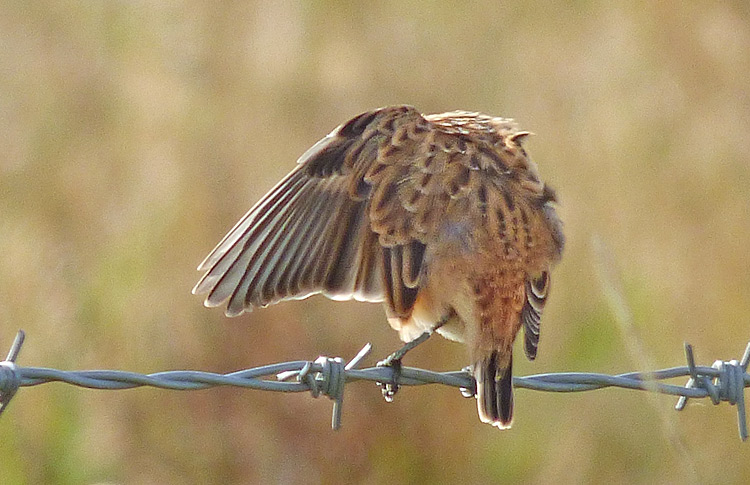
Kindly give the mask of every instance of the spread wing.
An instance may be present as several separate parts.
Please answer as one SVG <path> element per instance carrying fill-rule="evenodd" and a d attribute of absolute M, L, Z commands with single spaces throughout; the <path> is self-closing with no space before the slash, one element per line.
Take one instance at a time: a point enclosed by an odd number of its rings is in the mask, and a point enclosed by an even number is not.
<path fill-rule="evenodd" d="M 197 294 L 207 293 L 206 306 L 218 306 L 228 300 L 226 314 L 232 316 L 255 307 L 321 293 L 331 298 L 386 302 L 388 317 L 410 318 L 429 253 L 430 242 L 448 234 L 459 233 L 465 217 L 485 219 L 488 203 L 504 195 L 503 174 L 510 173 L 495 144 L 516 130 L 508 120 L 461 112 L 424 116 L 410 106 L 395 106 L 364 113 L 343 124 L 301 156 L 296 167 L 237 223 L 197 269 L 207 272 L 192 291 Z"/>
<path fill-rule="evenodd" d="M 413 304 L 421 270 L 424 245 L 403 232 L 388 228 L 386 222 L 374 229 L 371 220 L 372 203 L 382 204 L 393 187 L 379 187 L 377 180 L 367 177 L 367 173 L 381 171 L 400 157 L 397 149 L 387 150 L 394 145 L 408 147 L 419 143 L 408 137 L 427 131 L 427 121 L 413 108 L 404 106 L 385 108 L 361 114 L 337 128 L 300 157 L 298 165 L 244 216 L 199 266 L 198 270 L 206 272 L 192 291 L 197 294 L 208 293 L 204 304 L 217 307 L 228 300 L 226 314 L 230 316 L 288 299 L 300 299 L 320 292 L 331 298 L 386 302 L 398 314 L 408 312 Z M 391 241 L 384 246 L 379 231 L 390 234 Z M 412 147 L 407 150 L 414 154 L 417 150 Z"/>

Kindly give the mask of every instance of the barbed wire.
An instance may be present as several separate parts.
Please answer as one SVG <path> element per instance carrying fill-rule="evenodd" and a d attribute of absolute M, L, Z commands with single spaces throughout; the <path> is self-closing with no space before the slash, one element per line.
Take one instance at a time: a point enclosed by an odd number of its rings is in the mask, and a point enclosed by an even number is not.
<path fill-rule="evenodd" d="M 315 399 L 322 394 L 334 400 L 332 420 L 333 429 L 340 429 L 344 387 L 347 382 L 363 380 L 400 386 L 439 384 L 459 388 L 465 397 L 473 397 L 475 393 L 475 381 L 467 369 L 449 372 L 438 372 L 403 366 L 398 372 L 392 367 L 379 366 L 360 369 L 355 368 L 371 351 L 371 344 L 365 345 L 356 356 L 347 363 L 341 357 L 331 358 L 322 356 L 313 361 L 294 361 L 279 363 L 222 374 L 200 371 L 177 370 L 147 374 L 110 370 L 64 371 L 48 368 L 18 366 L 16 362 L 24 339 L 24 331 L 19 331 L 5 361 L 0 362 L 0 415 L 20 387 L 29 387 L 51 382 L 62 382 L 91 389 L 127 389 L 146 386 L 175 390 L 191 390 L 222 386 L 228 386 L 280 392 L 310 392 Z M 692 345 L 685 344 L 687 366 L 669 368 L 650 372 L 634 372 L 616 375 L 577 372 L 542 374 L 513 378 L 513 387 L 550 392 L 580 392 L 612 387 L 656 392 L 680 397 L 675 407 L 677 411 L 683 410 L 689 398 L 710 398 L 714 405 L 724 402 L 737 406 L 739 435 L 742 441 L 747 441 L 748 435 L 743 388 L 750 387 L 750 375 L 747 371 L 750 360 L 750 342 L 740 360 L 715 361 L 711 367 L 696 366 Z M 680 377 L 690 377 L 685 386 L 666 384 L 659 381 Z"/>

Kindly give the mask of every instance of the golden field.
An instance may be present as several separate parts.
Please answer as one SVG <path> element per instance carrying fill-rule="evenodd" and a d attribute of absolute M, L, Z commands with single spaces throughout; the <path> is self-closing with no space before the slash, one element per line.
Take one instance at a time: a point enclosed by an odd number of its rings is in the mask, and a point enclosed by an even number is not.
<path fill-rule="evenodd" d="M 5 352 L 19 327 L 29 334 L 18 364 L 63 369 L 117 369 L 147 373 L 180 368 L 224 372 L 276 362 L 331 356 L 351 357 L 369 340 L 375 347 L 368 366 L 400 346 L 379 305 L 329 301 L 319 295 L 228 319 L 220 309 L 207 309 L 189 291 L 200 276 L 195 267 L 239 217 L 292 168 L 298 155 L 340 123 L 365 110 L 392 104 L 412 104 L 427 114 L 463 108 L 511 118 L 535 134 L 526 144 L 544 179 L 557 189 L 568 242 L 562 262 L 555 271 L 536 362 L 516 358 L 515 375 L 573 371 L 616 373 L 684 365 L 683 341 L 695 345 L 699 364 L 740 357 L 750 335 L 750 7 L 745 2 L 461 2 L 168 2 L 2 2 L 0 13 L 0 351 Z M 21 390 L 0 420 L 0 481 L 5 483 L 747 483 L 750 479 L 750 445 L 737 439 L 736 407 L 693 400 L 681 414 L 672 410 L 676 398 L 618 389 L 572 394 L 517 391 L 514 429 L 502 432 L 478 422 L 475 404 L 448 387 L 405 388 L 391 405 L 384 402 L 375 384 L 354 383 L 347 386 L 341 431 L 331 431 L 329 399 L 226 388 L 189 392 L 148 389 L 103 392 L 54 383 Z M 406 365 L 455 371 L 468 364 L 465 347 L 437 338 L 407 356 Z M 610 274 L 620 289 L 612 296 L 600 274 Z M 631 316 L 623 318 L 617 299 L 624 301 Z"/>

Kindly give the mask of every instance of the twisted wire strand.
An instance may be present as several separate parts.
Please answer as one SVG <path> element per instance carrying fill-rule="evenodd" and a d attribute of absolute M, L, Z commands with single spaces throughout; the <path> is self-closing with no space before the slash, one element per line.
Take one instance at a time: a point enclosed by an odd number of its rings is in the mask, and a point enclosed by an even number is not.
<path fill-rule="evenodd" d="M 146 386 L 174 390 L 191 390 L 222 386 L 229 386 L 279 392 L 310 392 L 314 398 L 324 394 L 334 401 L 332 420 L 333 430 L 341 427 L 341 410 L 346 383 L 361 380 L 379 383 L 395 383 L 401 386 L 439 384 L 459 388 L 467 398 L 475 395 L 475 381 L 467 370 L 442 372 L 406 367 L 395 373 L 392 367 L 355 368 L 371 351 L 370 344 L 365 345 L 356 356 L 347 363 L 341 358 L 320 357 L 314 361 L 293 361 L 279 363 L 222 374 L 200 371 L 177 370 L 146 374 L 112 370 L 65 371 L 48 368 L 18 366 L 15 362 L 24 339 L 20 330 L 7 359 L 0 363 L 0 414 L 20 387 L 29 387 L 51 382 L 60 382 L 93 389 L 127 389 Z M 750 387 L 750 375 L 747 371 L 750 360 L 750 342 L 741 360 L 717 361 L 710 367 L 696 366 L 692 346 L 685 344 L 685 351 L 688 365 L 649 372 L 633 372 L 616 375 L 574 372 L 542 374 L 513 378 L 514 387 L 547 392 L 581 392 L 612 387 L 657 392 L 680 397 L 676 406 L 677 411 L 684 409 L 689 398 L 710 398 L 714 405 L 724 401 L 737 406 L 739 436 L 744 442 L 748 437 L 743 388 Z M 659 381 L 681 377 L 690 377 L 685 386 L 663 383 Z"/>

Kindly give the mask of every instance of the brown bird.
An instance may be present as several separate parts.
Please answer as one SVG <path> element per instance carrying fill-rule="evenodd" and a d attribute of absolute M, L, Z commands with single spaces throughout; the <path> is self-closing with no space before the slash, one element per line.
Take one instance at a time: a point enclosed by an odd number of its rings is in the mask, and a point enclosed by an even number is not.
<path fill-rule="evenodd" d="M 246 214 L 197 268 L 206 272 L 192 292 L 207 295 L 205 306 L 216 307 L 227 301 L 226 315 L 230 316 L 290 299 L 301 299 L 320 292 L 332 299 L 384 302 L 389 323 L 406 343 L 435 330 L 448 339 L 465 342 L 469 346 L 481 420 L 503 429 L 511 426 L 513 410 L 512 347 L 521 325 L 525 331 L 525 353 L 530 360 L 536 357 L 541 315 L 550 288 L 550 269 L 560 258 L 564 242 L 561 223 L 554 210 L 555 192 L 540 180 L 536 167 L 520 144 L 529 132 L 519 131 L 511 120 L 462 111 L 424 116 L 411 106 L 394 106 L 363 113 L 340 126 L 304 153 L 295 168 Z"/>

